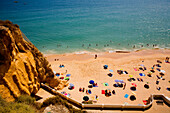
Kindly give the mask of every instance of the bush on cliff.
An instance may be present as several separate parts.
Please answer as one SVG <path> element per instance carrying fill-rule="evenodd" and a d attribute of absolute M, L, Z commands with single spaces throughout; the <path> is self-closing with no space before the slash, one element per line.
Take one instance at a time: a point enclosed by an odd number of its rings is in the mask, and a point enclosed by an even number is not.
<path fill-rule="evenodd" d="M 35 113 L 35 109 L 31 106 L 24 103 L 10 102 L 6 102 L 0 95 L 0 112 L 3 113 Z"/>

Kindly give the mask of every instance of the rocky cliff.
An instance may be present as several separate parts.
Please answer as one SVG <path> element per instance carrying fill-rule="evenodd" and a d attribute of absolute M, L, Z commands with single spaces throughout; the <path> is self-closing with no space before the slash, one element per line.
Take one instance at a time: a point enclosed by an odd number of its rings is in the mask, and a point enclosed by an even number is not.
<path fill-rule="evenodd" d="M 19 26 L 9 21 L 0 21 L 0 93 L 2 97 L 8 100 L 12 100 L 16 98 L 22 94 L 27 94 L 29 95 L 34 94 L 39 90 L 41 81 L 42 82 L 48 82 L 53 81 L 57 85 L 61 81 L 57 80 L 54 80 L 54 75 L 52 70 L 50 66 L 51 66 L 43 55 L 31 42 L 27 41 L 24 39 L 21 31 L 19 28 Z"/>

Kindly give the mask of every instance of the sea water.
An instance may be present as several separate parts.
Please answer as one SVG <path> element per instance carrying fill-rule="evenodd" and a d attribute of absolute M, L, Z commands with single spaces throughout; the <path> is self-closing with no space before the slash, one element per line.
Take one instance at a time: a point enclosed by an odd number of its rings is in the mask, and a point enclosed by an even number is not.
<path fill-rule="evenodd" d="M 84 51 L 95 52 L 99 52 L 108 51 L 112 52 L 116 50 L 130 50 L 151 48 L 155 47 L 160 48 L 170 48 L 170 0 L 16 0 L 19 2 L 15 4 L 13 0 L 0 0 L 0 20 L 9 20 L 14 23 L 19 25 L 21 30 L 36 47 L 42 52 L 48 54 L 55 53 L 59 54 L 68 53 L 72 53 L 76 52 L 80 53 L 84 53 Z"/>

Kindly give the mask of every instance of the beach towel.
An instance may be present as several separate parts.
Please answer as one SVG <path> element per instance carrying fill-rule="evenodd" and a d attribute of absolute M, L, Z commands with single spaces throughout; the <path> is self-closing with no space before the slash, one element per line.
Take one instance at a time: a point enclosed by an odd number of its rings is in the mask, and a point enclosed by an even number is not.
<path fill-rule="evenodd" d="M 60 77 L 60 79 L 64 79 L 64 77 Z"/>
<path fill-rule="evenodd" d="M 140 76 L 145 76 L 145 74 L 143 73 L 139 73 Z"/>
<path fill-rule="evenodd" d="M 69 93 L 65 96 L 70 97 L 71 93 L 70 95 Z"/>
<path fill-rule="evenodd" d="M 160 70 L 160 72 L 165 73 L 165 71 L 164 70 Z"/>
<path fill-rule="evenodd" d="M 134 83 L 131 84 L 136 87 L 138 86 Z"/>
<path fill-rule="evenodd" d="M 135 71 L 139 71 L 135 68 L 134 69 Z"/>
<path fill-rule="evenodd" d="M 107 83 L 103 83 L 104 86 L 109 86 L 109 84 Z"/>
<path fill-rule="evenodd" d="M 132 78 L 133 76 L 134 75 L 130 75 L 128 76 Z"/>
<path fill-rule="evenodd" d="M 111 72 L 113 72 L 113 70 L 108 70 Z"/>
<path fill-rule="evenodd" d="M 102 94 L 105 94 L 105 90 L 102 90 Z"/>
<path fill-rule="evenodd" d="M 124 97 L 127 98 L 128 98 L 129 95 L 127 94 L 126 93 Z"/>
<path fill-rule="evenodd" d="M 70 80 L 70 78 L 68 77 L 66 77 L 65 80 Z"/>
<path fill-rule="evenodd" d="M 68 93 L 63 94 L 66 96 L 67 94 Z"/>

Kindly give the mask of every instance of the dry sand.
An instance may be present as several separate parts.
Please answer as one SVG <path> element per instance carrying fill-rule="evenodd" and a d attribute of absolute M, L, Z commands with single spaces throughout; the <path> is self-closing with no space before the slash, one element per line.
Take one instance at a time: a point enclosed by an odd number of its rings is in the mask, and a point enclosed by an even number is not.
<path fill-rule="evenodd" d="M 64 73 L 60 77 L 67 74 L 71 74 L 70 80 L 67 82 L 75 84 L 75 89 L 71 90 L 68 90 L 68 86 L 61 91 L 65 91 L 71 94 L 71 97 L 80 102 L 84 101 L 82 97 L 86 95 L 93 99 L 96 94 L 99 98 L 96 104 L 123 104 L 126 102 L 129 104 L 143 104 L 142 100 L 146 100 L 152 94 L 163 94 L 166 96 L 170 97 L 170 93 L 165 89 L 170 86 L 170 63 L 165 63 L 165 59 L 167 56 L 170 57 L 170 50 L 160 49 L 156 50 L 144 50 L 136 52 L 124 53 L 98 53 L 98 58 L 94 60 L 94 55 L 97 53 L 77 54 L 49 55 L 45 55 L 52 66 L 52 69 L 58 73 Z M 152 77 L 148 77 L 147 74 L 151 69 L 154 64 L 158 64 L 157 60 L 163 61 L 162 62 L 160 69 L 165 71 L 165 76 L 162 77 L 166 80 L 159 79 L 159 85 L 156 85 L 156 81 L 157 79 L 156 75 L 159 75 L 159 72 L 155 69 L 155 73 L 152 74 Z M 89 80 L 93 80 L 98 83 L 98 87 L 91 88 L 92 94 L 88 95 L 85 92 L 79 92 L 80 87 L 87 89 L 89 84 Z M 126 83 L 126 87 L 124 91 L 122 88 L 117 88 L 113 87 L 115 79 L 124 80 Z M 104 96 L 106 95 L 101 94 L 101 90 L 105 90 L 106 89 L 115 90 L 116 94 L 109 97 Z M 136 71 L 132 68 L 137 67 L 142 64 L 148 69 L 144 71 Z M 137 99 L 134 101 L 132 101 L 128 98 L 123 97 L 126 94 L 130 95 L 135 94 Z M 120 69 L 126 70 L 130 74 L 123 74 L 119 75 L 116 71 Z M 130 88 L 132 86 L 131 83 L 137 83 L 137 91 L 131 91 Z M 131 82 L 127 81 L 129 75 L 133 75 L 136 80 Z M 145 90 L 144 86 L 148 81 L 150 88 Z M 114 70 L 111 73 L 114 75 L 110 78 L 107 74 L 111 72 L 108 70 Z M 141 78 L 145 81 L 141 82 L 137 81 L 137 78 Z M 110 86 L 105 86 L 101 83 L 107 82 Z M 105 64 L 108 65 L 108 69 L 104 69 L 103 67 Z M 60 63 L 66 67 L 62 68 L 59 68 Z M 139 76 L 139 73 L 143 73 L 147 76 Z M 155 88 L 159 86 L 162 89 L 159 91 Z M 59 59 L 56 62 L 55 59 Z M 170 111 L 169 109 L 168 107 L 168 111 Z"/>

